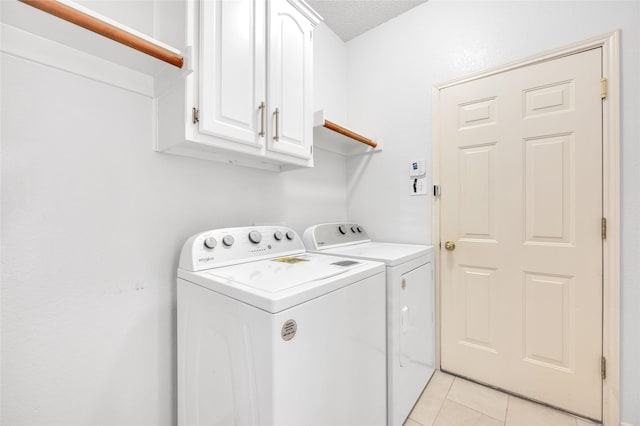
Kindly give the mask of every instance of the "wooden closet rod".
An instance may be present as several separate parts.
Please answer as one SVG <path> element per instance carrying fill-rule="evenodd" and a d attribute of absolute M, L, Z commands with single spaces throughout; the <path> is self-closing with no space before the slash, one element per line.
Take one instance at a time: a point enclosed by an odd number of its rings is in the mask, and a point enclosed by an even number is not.
<path fill-rule="evenodd" d="M 65 3 L 55 0 L 18 0 L 24 3 L 103 36 L 175 66 L 182 69 L 184 61 L 182 56 L 126 30 L 106 21 L 78 10 Z"/>
<path fill-rule="evenodd" d="M 377 147 L 377 143 L 370 139 L 360 135 L 347 129 L 332 122 L 328 120 L 324 120 L 324 127 L 331 130 L 353 139 L 357 141 L 375 148 Z"/>

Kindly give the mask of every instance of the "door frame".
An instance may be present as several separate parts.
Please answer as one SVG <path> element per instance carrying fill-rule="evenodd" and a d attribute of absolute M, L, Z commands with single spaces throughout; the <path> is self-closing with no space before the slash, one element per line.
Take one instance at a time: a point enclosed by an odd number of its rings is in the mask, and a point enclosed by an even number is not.
<path fill-rule="evenodd" d="M 442 141 L 440 123 L 441 112 L 439 108 L 441 90 L 453 86 L 516 69 L 560 58 L 596 48 L 602 48 L 602 75 L 607 81 L 607 93 L 603 104 L 603 217 L 607 219 L 606 237 L 603 241 L 603 355 L 606 359 L 606 378 L 602 383 L 602 417 L 603 425 L 620 425 L 619 400 L 620 321 L 619 317 L 620 295 L 619 273 L 620 269 L 620 164 L 619 160 L 620 142 L 619 128 L 620 110 L 620 63 L 619 48 L 620 30 L 593 37 L 567 46 L 538 54 L 516 61 L 434 86 L 432 90 L 433 114 L 432 157 L 433 185 L 440 185 L 440 159 Z M 440 327 L 441 321 L 440 284 L 440 198 L 434 193 L 432 208 L 432 243 L 436 249 L 435 254 L 436 323 L 436 365 L 440 369 Z"/>

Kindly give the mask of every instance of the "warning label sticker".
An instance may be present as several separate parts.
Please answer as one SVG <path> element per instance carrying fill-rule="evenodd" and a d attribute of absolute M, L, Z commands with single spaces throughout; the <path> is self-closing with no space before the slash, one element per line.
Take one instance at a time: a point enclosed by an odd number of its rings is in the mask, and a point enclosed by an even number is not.
<path fill-rule="evenodd" d="M 282 257 L 274 259 L 272 260 L 274 261 L 292 264 L 309 261 L 308 260 L 308 259 L 297 257 L 290 256 L 288 257 Z"/>
<path fill-rule="evenodd" d="M 295 320 L 291 319 L 285 322 L 282 327 L 281 331 L 281 335 L 283 339 L 283 340 L 288 341 L 290 340 L 296 335 L 297 331 L 297 324 Z"/>

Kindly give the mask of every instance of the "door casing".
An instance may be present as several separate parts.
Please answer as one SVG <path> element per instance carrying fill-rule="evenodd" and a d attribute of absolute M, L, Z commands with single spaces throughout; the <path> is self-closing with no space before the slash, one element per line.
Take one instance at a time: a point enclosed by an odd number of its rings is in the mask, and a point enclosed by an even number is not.
<path fill-rule="evenodd" d="M 619 159 L 620 143 L 619 128 L 620 106 L 620 68 L 619 46 L 620 30 L 600 35 L 567 46 L 542 53 L 458 79 L 435 85 L 432 91 L 433 113 L 433 135 L 432 155 L 433 185 L 440 185 L 440 155 L 441 147 L 444 142 L 441 138 L 439 102 L 441 89 L 516 69 L 601 47 L 603 52 L 602 65 L 602 76 L 606 80 L 607 94 L 602 103 L 603 118 L 603 215 L 607 222 L 607 232 L 603 244 L 603 355 L 607 361 L 606 370 L 606 378 L 603 382 L 603 425 L 620 425 L 619 406 L 619 351 L 620 329 L 619 312 L 620 230 L 620 164 Z M 436 366 L 440 367 L 440 266 L 441 253 L 440 216 L 439 196 L 434 196 L 432 206 L 432 243 L 435 249 L 436 319 Z"/>

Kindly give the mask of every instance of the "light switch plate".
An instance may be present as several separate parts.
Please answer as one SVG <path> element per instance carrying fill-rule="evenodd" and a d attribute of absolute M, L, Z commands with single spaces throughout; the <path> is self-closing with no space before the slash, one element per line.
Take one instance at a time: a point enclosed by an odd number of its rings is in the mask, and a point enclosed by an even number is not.
<path fill-rule="evenodd" d="M 410 195 L 427 195 L 427 177 L 423 177 L 419 178 L 415 177 L 410 179 Z"/>

